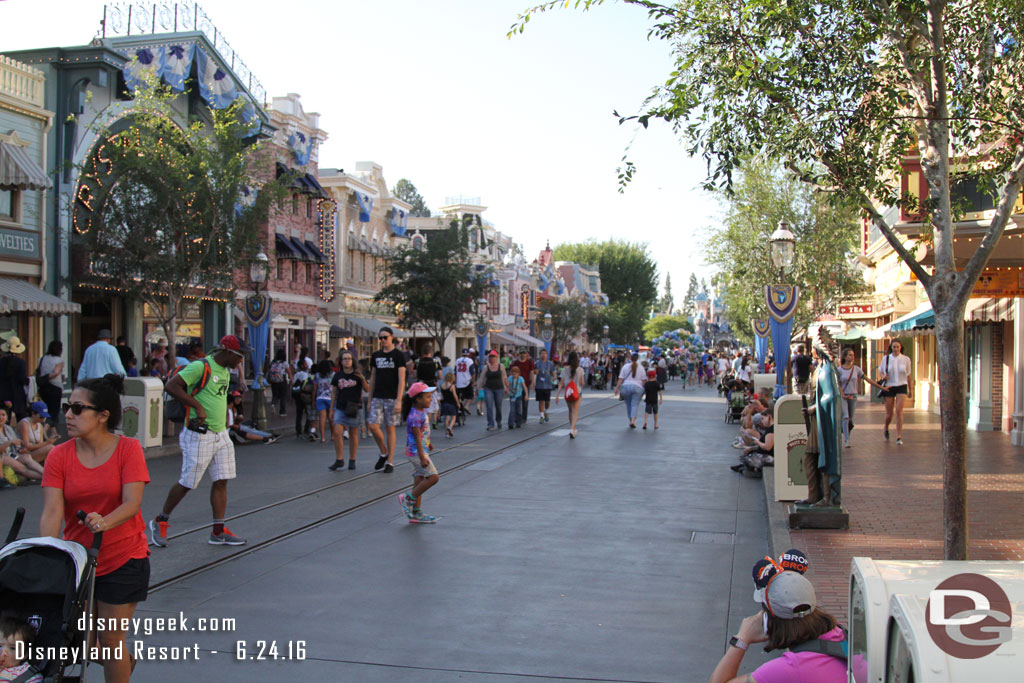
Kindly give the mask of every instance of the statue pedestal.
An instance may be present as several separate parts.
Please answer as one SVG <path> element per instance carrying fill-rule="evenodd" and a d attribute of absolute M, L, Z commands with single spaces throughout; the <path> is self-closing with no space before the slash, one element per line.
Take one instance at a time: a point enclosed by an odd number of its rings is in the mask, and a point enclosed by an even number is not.
<path fill-rule="evenodd" d="M 797 504 L 786 505 L 790 529 L 849 529 L 849 512 L 842 506 L 816 506 Z"/>

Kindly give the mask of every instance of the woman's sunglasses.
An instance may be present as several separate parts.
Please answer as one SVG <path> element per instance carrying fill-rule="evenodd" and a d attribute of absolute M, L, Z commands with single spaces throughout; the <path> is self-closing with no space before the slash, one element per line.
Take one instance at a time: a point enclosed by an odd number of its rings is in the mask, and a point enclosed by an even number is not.
<path fill-rule="evenodd" d="M 62 407 L 64 413 L 70 410 L 73 415 L 77 416 L 81 415 L 84 410 L 88 409 L 97 412 L 103 412 L 103 410 L 96 407 L 80 403 L 74 403 L 72 404 L 64 403 Z"/>

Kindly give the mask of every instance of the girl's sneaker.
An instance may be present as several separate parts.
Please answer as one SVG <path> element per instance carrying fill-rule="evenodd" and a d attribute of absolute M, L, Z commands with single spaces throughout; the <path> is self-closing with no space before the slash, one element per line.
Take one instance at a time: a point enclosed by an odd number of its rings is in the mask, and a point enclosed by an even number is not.
<path fill-rule="evenodd" d="M 398 499 L 401 507 L 403 511 L 410 520 L 413 518 L 413 512 L 412 508 L 410 504 L 410 496 L 404 493 L 398 494 Z"/>
<path fill-rule="evenodd" d="M 429 524 L 436 523 L 436 517 L 424 514 L 421 510 L 415 510 L 409 518 L 410 523 Z"/>

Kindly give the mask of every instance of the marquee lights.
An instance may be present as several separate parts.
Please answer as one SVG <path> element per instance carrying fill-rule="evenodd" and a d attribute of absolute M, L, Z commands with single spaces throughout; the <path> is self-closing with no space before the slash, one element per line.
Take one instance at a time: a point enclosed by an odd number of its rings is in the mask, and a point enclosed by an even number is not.
<path fill-rule="evenodd" d="M 328 260 L 327 264 L 322 263 L 318 265 L 320 279 L 319 298 L 326 303 L 333 300 L 335 296 L 335 284 L 336 262 L 334 225 L 337 208 L 337 202 L 332 199 L 321 198 L 317 203 L 317 221 L 319 246 L 320 250 Z"/>

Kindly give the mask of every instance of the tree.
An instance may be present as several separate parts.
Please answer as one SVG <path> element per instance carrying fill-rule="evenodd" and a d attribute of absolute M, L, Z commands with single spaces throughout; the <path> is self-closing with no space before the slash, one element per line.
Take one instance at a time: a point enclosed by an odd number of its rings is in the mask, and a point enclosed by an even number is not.
<path fill-rule="evenodd" d="M 665 292 L 660 301 L 658 307 L 661 312 L 669 316 L 673 314 L 674 302 L 672 294 L 671 277 L 670 273 L 666 273 L 665 288 Z"/>
<path fill-rule="evenodd" d="M 787 220 L 796 238 L 795 264 L 785 272 L 785 282 L 800 285 L 802 295 L 794 320 L 794 330 L 802 330 L 823 314 L 834 311 L 842 299 L 864 292 L 865 285 L 852 257 L 856 248 L 859 230 L 858 213 L 854 207 L 835 206 L 824 196 L 785 172 L 775 164 L 753 159 L 744 164 L 731 193 L 721 193 L 724 215 L 721 225 L 708 229 L 705 247 L 706 261 L 718 271 L 720 283 L 724 288 L 727 317 L 739 337 L 752 340 L 750 320 L 767 318 L 764 287 L 779 281 L 779 276 L 770 259 L 769 237 L 781 220 Z"/>
<path fill-rule="evenodd" d="M 409 244 L 398 247 L 384 260 L 383 269 L 387 284 L 377 294 L 374 300 L 397 307 L 399 325 L 409 329 L 421 327 L 433 337 L 439 350 L 443 348 L 448 337 L 463 325 L 464 318 L 474 310 L 476 300 L 485 294 L 486 278 L 475 272 L 468 245 L 466 229 L 453 219 L 447 229 L 432 232 L 421 248 Z"/>
<path fill-rule="evenodd" d="M 686 329 L 690 333 L 694 332 L 694 325 L 687 320 L 686 316 L 678 315 L 667 315 L 653 318 L 649 320 L 644 324 L 643 331 L 645 340 L 649 342 L 666 332 L 670 332 L 682 328 Z"/>
<path fill-rule="evenodd" d="M 558 343 L 567 344 L 575 337 L 579 335 L 587 320 L 588 305 L 577 299 L 567 298 L 565 299 L 544 299 L 539 302 L 539 306 L 542 311 L 540 315 L 543 320 L 546 314 L 550 313 L 552 317 L 551 322 L 551 328 L 554 334 L 553 345 Z"/>
<path fill-rule="evenodd" d="M 99 285 L 123 288 L 149 305 L 165 330 L 171 351 L 175 350 L 177 325 L 185 300 L 209 297 L 230 299 L 233 295 L 235 269 L 248 268 L 258 250 L 260 231 L 266 223 L 270 205 L 284 195 L 283 181 L 258 181 L 266 166 L 249 137 L 250 128 L 240 117 L 242 99 L 226 109 L 206 111 L 210 123 L 199 120 L 183 121 L 173 106 L 178 96 L 152 81 L 134 91 L 135 106 L 128 126 L 117 133 L 98 128 L 95 132 L 105 141 L 83 166 L 83 173 L 100 174 L 110 179 L 89 204 L 90 216 L 76 216 L 91 227 L 79 240 L 89 249 L 90 267 L 85 279 Z"/>
<path fill-rule="evenodd" d="M 967 559 L 967 510 L 965 373 L 963 315 L 970 292 L 1001 238 L 1020 194 L 1024 164 L 1024 16 L 1019 0 L 736 0 L 724 4 L 715 0 L 683 0 L 670 6 L 644 0 L 626 0 L 646 8 L 655 25 L 652 32 L 670 45 L 676 57 L 672 73 L 655 89 L 633 120 L 645 128 L 651 119 L 662 119 L 684 136 L 689 153 L 701 155 L 709 165 L 708 185 L 727 188 L 742 161 L 757 153 L 779 160 L 800 177 L 841 201 L 852 202 L 899 254 L 926 290 L 935 314 L 944 460 L 943 475 L 944 554 L 947 559 Z M 975 241 L 954 256 L 954 240 L 966 195 L 983 195 L 993 212 L 986 226 L 973 226 Z M 885 215 L 889 206 L 914 214 L 919 227 L 905 232 Z M 904 164 L 919 165 L 924 184 L 903 195 L 900 179 L 911 177 Z M 521 15 L 509 32 L 521 31 L 530 14 L 564 4 L 548 2 Z M 628 160 L 619 175 L 627 184 L 634 169 Z M 576 6 L 586 9 L 604 0 L 577 0 Z M 924 254 L 932 264 L 926 267 L 917 256 Z"/>
<path fill-rule="evenodd" d="M 691 273 L 686 294 L 683 301 L 682 312 L 684 316 L 696 316 L 695 300 L 700 290 L 698 281 L 695 274 Z"/>
<path fill-rule="evenodd" d="M 616 341 L 633 343 L 641 336 L 643 324 L 657 300 L 657 289 L 658 281 L 656 265 L 647 252 L 646 244 L 609 240 L 600 243 L 591 240 L 586 242 L 561 244 L 554 248 L 554 259 L 589 265 L 596 265 L 600 273 L 602 290 L 609 297 L 609 307 L 616 320 L 616 326 L 610 326 L 610 334 Z"/>
<path fill-rule="evenodd" d="M 431 212 L 424 200 L 413 183 L 403 178 L 398 180 L 392 190 L 392 195 L 397 198 L 411 205 L 411 209 L 409 215 L 415 217 L 431 217 Z"/>

